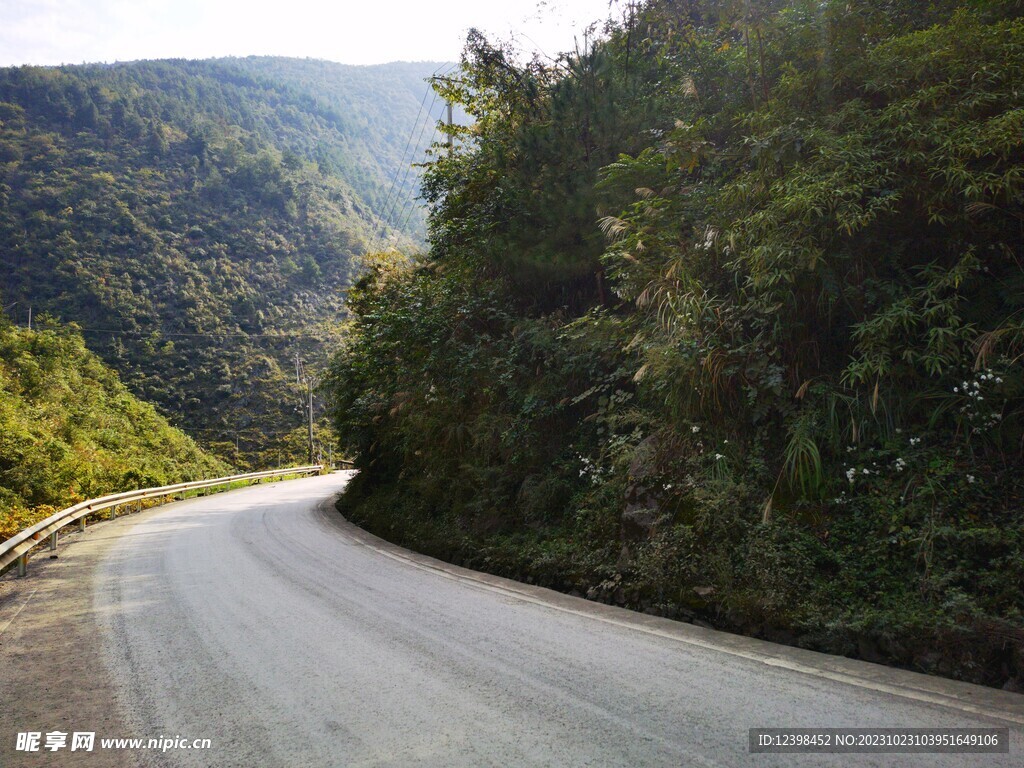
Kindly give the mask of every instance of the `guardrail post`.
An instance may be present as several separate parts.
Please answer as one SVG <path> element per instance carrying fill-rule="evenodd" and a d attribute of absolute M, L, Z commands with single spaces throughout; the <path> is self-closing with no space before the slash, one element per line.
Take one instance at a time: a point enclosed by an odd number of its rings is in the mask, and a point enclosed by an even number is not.
<path fill-rule="evenodd" d="M 18 558 L 17 563 L 18 561 L 17 572 L 19 577 L 23 577 L 27 576 L 28 557 L 28 553 L 24 553 Z"/>
<path fill-rule="evenodd" d="M 78 519 L 78 526 L 80 531 L 83 532 L 86 530 L 86 516 L 83 516 Z"/>
<path fill-rule="evenodd" d="M 115 505 L 110 508 L 109 519 L 109 520 L 113 520 L 116 519 L 117 505 Z"/>
<path fill-rule="evenodd" d="M 50 551 L 56 551 L 58 546 L 58 533 L 59 532 L 55 531 L 50 534 Z"/>

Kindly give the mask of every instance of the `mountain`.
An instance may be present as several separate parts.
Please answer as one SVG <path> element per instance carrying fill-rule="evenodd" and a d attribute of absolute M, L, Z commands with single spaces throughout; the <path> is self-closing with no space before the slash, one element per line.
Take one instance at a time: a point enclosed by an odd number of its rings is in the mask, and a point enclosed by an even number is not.
<path fill-rule="evenodd" d="M 357 269 L 356 260 L 377 240 L 412 246 L 423 238 L 423 214 L 413 200 L 418 172 L 409 167 L 431 139 L 441 104 L 427 100 L 427 78 L 442 67 L 437 62 L 355 67 L 310 60 L 252 58 L 199 61 L 148 61 L 108 65 L 0 69 L 0 267 L 4 299 L 21 322 L 29 310 L 80 326 L 89 346 L 118 371 L 129 388 L 221 454 L 251 464 L 277 463 L 281 454 L 303 456 L 298 392 L 293 380 L 297 357 L 315 371 L 342 319 L 342 293 Z"/>
<path fill-rule="evenodd" d="M 31 331 L 13 326 L 0 314 L 0 541 L 48 515 L 56 508 L 105 493 L 225 474 L 229 467 L 201 450 L 190 437 L 171 427 L 152 407 L 132 396 L 114 373 L 85 348 L 82 337 L 70 329 L 50 326 Z"/>
<path fill-rule="evenodd" d="M 444 105 L 424 80 L 449 68 L 447 64 L 402 62 L 366 67 L 339 65 L 331 62 L 274 57 L 250 57 L 242 59 L 226 59 L 209 63 L 243 71 L 270 91 L 284 88 L 306 100 L 311 96 L 324 119 L 305 122 L 299 130 L 289 130 L 287 123 L 276 128 L 288 148 L 338 171 L 378 217 L 413 239 L 422 240 L 425 226 L 425 207 L 413 204 L 419 189 L 419 173 L 410 164 L 424 160 L 425 151 L 437 134 L 433 128 L 443 116 Z M 455 119 L 465 122 L 460 110 Z"/>

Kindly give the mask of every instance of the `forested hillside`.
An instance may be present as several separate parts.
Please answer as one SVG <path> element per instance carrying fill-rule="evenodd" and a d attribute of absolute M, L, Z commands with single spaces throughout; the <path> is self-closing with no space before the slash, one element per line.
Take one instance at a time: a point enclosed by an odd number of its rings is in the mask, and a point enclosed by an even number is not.
<path fill-rule="evenodd" d="M 422 238 L 422 214 L 413 203 L 416 174 L 407 169 L 433 135 L 434 121 L 423 114 L 426 78 L 440 67 L 434 63 L 352 67 L 308 60 L 255 58 L 202 61 L 161 61 L 48 68 L 23 67 L 0 70 L 0 266 L 3 294 L 12 316 L 24 325 L 29 311 L 80 324 L 88 346 L 115 368 L 134 394 L 155 404 L 176 423 L 227 458 L 261 466 L 305 457 L 303 420 L 294 378 L 296 355 L 312 370 L 324 359 L 325 342 L 336 340 L 344 289 L 356 269 L 353 259 L 384 237 L 408 244 Z M 407 182 L 389 196 L 393 179 Z"/>
<path fill-rule="evenodd" d="M 1014 0 L 897 0 L 851 3 L 841 0 L 653 0 L 632 5 L 605 40 L 551 65 L 523 61 L 474 33 L 444 93 L 465 105 L 476 125 L 455 131 L 458 151 L 433 162 L 424 185 L 430 203 L 429 252 L 407 264 L 383 258 L 350 295 L 351 327 L 332 368 L 335 423 L 362 470 L 341 510 L 377 532 L 458 562 L 655 613 L 785 642 L 1019 690 L 1024 683 L 1024 375 L 1024 6 Z"/>
<path fill-rule="evenodd" d="M 48 325 L 31 331 L 14 326 L 0 313 L 0 542 L 59 508 L 110 492 L 227 474 L 229 467 L 201 450 L 192 439 L 169 425 L 151 406 L 133 397 L 114 373 L 84 346 L 83 339 L 75 330 Z"/>

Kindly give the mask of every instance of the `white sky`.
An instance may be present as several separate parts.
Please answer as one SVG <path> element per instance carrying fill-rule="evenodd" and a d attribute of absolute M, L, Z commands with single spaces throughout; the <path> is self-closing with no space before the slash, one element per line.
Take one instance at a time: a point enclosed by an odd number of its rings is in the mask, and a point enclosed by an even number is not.
<path fill-rule="evenodd" d="M 550 56 L 572 48 L 574 38 L 589 24 L 609 16 L 609 0 L 337 0 L 330 2 L 323 0 L 191 0 L 0 0 L 0 65 L 77 63 L 162 58 L 203 58 L 232 55 L 275 55 L 316 58 L 351 64 L 370 64 L 394 61 L 457 60 L 467 28 L 476 27 L 497 38 L 507 39 L 513 36 L 524 51 L 540 50 Z"/>

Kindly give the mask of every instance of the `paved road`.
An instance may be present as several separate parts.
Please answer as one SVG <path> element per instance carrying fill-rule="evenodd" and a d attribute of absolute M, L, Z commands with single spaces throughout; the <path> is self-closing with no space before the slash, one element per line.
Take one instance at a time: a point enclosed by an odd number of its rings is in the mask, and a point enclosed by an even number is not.
<path fill-rule="evenodd" d="M 136 516 L 89 557 L 93 610 L 79 621 L 93 622 L 102 663 L 91 670 L 115 695 L 119 726 L 126 736 L 209 738 L 212 750 L 132 751 L 131 759 L 141 765 L 204 766 L 796 766 L 843 765 L 1020 766 L 1024 728 L 980 714 L 1000 712 L 1024 724 L 1022 697 L 773 646 L 639 615 L 464 571 L 400 551 L 353 528 L 322 502 L 342 488 L 346 476 L 340 475 L 280 483 L 184 502 Z M 1010 755 L 751 755 L 747 747 L 748 728 L 773 726 L 956 727 L 1009 725 L 1013 738 Z M 52 765 L 43 756 L 25 765 Z"/>

